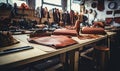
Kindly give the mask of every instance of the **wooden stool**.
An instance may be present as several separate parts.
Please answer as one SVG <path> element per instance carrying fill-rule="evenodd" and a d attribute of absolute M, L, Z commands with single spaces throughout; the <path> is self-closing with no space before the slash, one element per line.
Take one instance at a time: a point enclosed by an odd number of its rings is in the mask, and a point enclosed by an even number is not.
<path fill-rule="evenodd" d="M 106 71 L 108 67 L 108 63 L 110 58 L 110 52 L 109 54 L 110 50 L 108 47 L 104 46 L 95 46 L 94 49 L 93 59 L 95 62 L 96 69 L 98 69 L 100 71 Z"/>

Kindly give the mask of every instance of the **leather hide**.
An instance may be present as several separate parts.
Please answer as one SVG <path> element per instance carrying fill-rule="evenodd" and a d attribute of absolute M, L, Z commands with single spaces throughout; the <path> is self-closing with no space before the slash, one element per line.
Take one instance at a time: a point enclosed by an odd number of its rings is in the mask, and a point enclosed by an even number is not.
<path fill-rule="evenodd" d="M 63 28 L 61 29 L 57 29 L 52 33 L 55 35 L 65 35 L 76 36 L 77 34 L 76 30 L 66 29 L 67 28 Z"/>
<path fill-rule="evenodd" d="M 62 36 L 60 36 L 56 35 L 58 36 L 53 35 L 51 36 L 39 37 L 29 38 L 28 41 L 34 43 L 40 44 L 43 45 L 50 46 L 57 49 L 60 48 L 61 48 L 71 45 L 78 43 L 77 42 L 69 37 L 65 36 L 60 35 Z"/>
<path fill-rule="evenodd" d="M 100 28 L 90 27 L 83 27 L 81 31 L 82 34 L 99 34 L 103 35 L 107 33 L 106 32 L 105 33 L 104 28 Z"/>

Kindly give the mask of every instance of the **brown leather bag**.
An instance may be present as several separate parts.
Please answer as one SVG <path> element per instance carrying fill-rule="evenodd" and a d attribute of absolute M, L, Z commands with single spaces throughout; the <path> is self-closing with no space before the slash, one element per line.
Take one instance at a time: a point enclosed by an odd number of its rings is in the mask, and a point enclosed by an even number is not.
<path fill-rule="evenodd" d="M 81 31 L 82 34 L 99 34 L 103 35 L 107 33 L 105 31 L 104 28 L 101 28 L 91 27 L 83 27 Z"/>

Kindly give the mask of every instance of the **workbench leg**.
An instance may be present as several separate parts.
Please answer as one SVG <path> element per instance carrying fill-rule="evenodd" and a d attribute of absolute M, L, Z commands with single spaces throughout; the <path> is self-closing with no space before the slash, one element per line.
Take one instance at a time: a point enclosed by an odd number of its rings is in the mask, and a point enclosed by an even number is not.
<path fill-rule="evenodd" d="M 68 54 L 69 57 L 68 58 L 69 70 L 70 71 L 78 71 L 79 59 L 79 51 L 77 50 L 72 50 L 74 51 L 70 51 Z"/>
<path fill-rule="evenodd" d="M 79 50 L 74 50 L 70 51 L 66 53 L 61 54 L 60 57 L 61 63 L 63 64 L 64 70 L 65 71 L 78 71 L 79 59 Z"/>
<path fill-rule="evenodd" d="M 60 54 L 60 61 L 63 65 L 63 69 L 65 70 L 62 71 L 68 71 L 68 60 L 67 53 L 64 53 Z"/>
<path fill-rule="evenodd" d="M 79 51 L 75 51 L 75 55 L 74 60 L 75 58 L 74 65 L 74 71 L 78 71 L 79 67 L 79 59 L 80 55 L 79 57 Z"/>
<path fill-rule="evenodd" d="M 107 45 L 110 49 L 111 45 L 111 37 L 108 36 L 107 39 L 108 43 L 107 41 L 108 44 Z"/>

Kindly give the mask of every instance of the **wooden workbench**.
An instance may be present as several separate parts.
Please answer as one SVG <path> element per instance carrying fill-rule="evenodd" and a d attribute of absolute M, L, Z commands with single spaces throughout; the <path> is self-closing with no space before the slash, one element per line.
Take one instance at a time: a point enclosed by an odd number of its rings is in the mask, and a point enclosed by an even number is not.
<path fill-rule="evenodd" d="M 27 41 L 28 35 L 24 34 L 25 35 L 14 35 L 14 39 L 15 38 L 19 41 L 21 42 L 19 43 L 8 47 L 0 48 L 0 51 L 10 48 L 25 46 L 33 46 L 34 48 L 32 49 L 19 52 L 8 54 L 1 56 L 0 57 L 0 68 L 10 68 L 15 67 L 29 63 L 44 59 L 48 58 L 49 57 L 55 56 L 60 54 L 62 56 L 66 56 L 66 53 L 69 53 L 70 57 L 69 55 L 69 59 L 67 58 L 69 61 L 70 59 L 69 67 L 70 69 L 68 70 L 73 71 L 78 71 L 78 67 L 79 53 L 79 49 L 83 47 L 84 46 L 97 42 L 103 39 L 106 39 L 107 37 L 107 35 L 101 35 L 101 37 L 92 39 L 89 39 L 81 40 L 76 37 L 72 37 L 72 39 L 76 40 L 78 43 L 79 44 L 75 44 L 64 48 L 59 49 L 55 49 L 48 46 L 45 46 L 36 44 L 30 43 Z M 65 63 L 65 59 L 67 59 L 65 57 L 60 60 L 64 63 Z M 110 35 L 114 35 L 112 33 L 108 33 L 110 37 Z"/>

